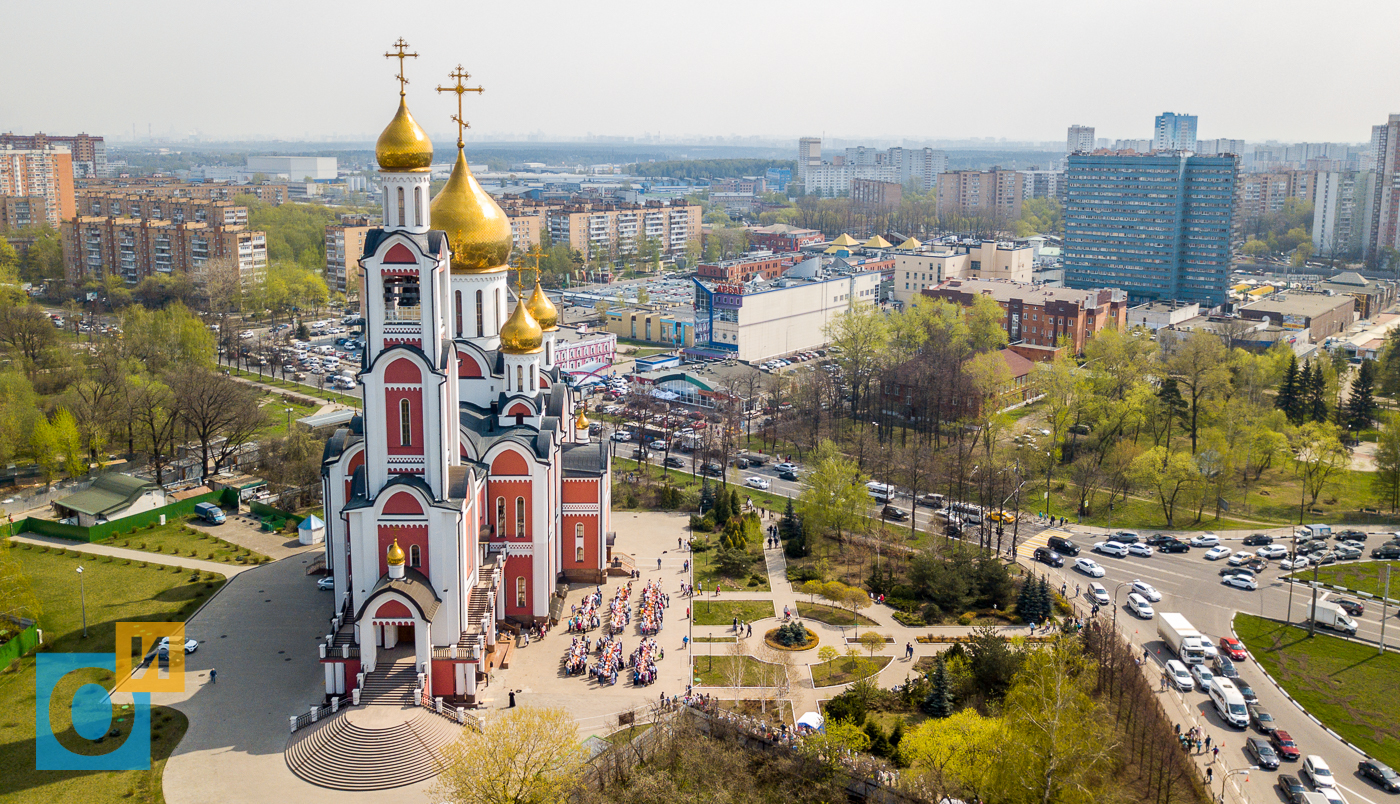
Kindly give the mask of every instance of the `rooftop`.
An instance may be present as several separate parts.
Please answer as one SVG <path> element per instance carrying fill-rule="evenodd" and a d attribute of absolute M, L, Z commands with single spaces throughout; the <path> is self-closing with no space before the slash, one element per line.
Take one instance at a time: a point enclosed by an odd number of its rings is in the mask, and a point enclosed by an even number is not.
<path fill-rule="evenodd" d="M 106 516 L 124 510 L 143 494 L 160 488 L 156 483 L 127 475 L 114 473 L 99 476 L 88 489 L 55 501 L 55 504 L 79 513 L 95 516 Z"/>
<path fill-rule="evenodd" d="M 1048 302 L 1066 302 L 1088 307 L 1096 307 L 1100 302 L 1100 295 L 1106 291 L 1113 294 L 1112 300 L 1121 300 L 1127 297 L 1121 289 L 1076 289 L 1019 283 L 1002 280 L 970 279 L 950 279 L 937 286 L 924 291 L 925 295 L 936 296 L 938 291 L 953 291 L 975 295 L 988 295 L 1000 303 L 1016 300 L 1035 305 L 1042 305 Z"/>
<path fill-rule="evenodd" d="M 1351 296 L 1344 294 L 1331 295 L 1293 291 L 1279 293 L 1244 306 L 1242 310 L 1285 315 L 1297 315 L 1311 317 L 1322 315 L 1343 306 L 1352 306 L 1356 303 Z"/>

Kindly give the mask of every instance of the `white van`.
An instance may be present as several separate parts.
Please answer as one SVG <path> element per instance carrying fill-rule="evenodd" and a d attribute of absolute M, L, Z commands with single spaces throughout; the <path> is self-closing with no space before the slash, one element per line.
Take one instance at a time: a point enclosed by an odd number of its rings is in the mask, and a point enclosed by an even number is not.
<path fill-rule="evenodd" d="M 1148 620 L 1153 619 L 1155 613 L 1152 607 L 1145 597 L 1137 593 L 1131 593 L 1127 599 L 1127 607 L 1133 614 L 1141 619 Z"/>
<path fill-rule="evenodd" d="M 969 522 L 979 523 L 983 521 L 984 515 L 982 507 L 975 504 L 965 502 L 956 501 L 949 503 L 949 509 Z"/>
<path fill-rule="evenodd" d="M 1331 526 L 1323 524 L 1313 524 L 1300 527 L 1300 537 L 1305 534 L 1307 538 L 1324 540 L 1330 538 L 1332 534 L 1332 530 Z"/>
<path fill-rule="evenodd" d="M 1212 680 L 1208 688 L 1208 694 L 1217 712 L 1221 718 L 1231 725 L 1241 729 L 1248 728 L 1249 718 L 1244 698 L 1233 682 L 1227 678 L 1216 676 Z"/>
<path fill-rule="evenodd" d="M 894 493 L 894 487 L 888 484 L 880 483 L 876 481 L 871 481 L 866 484 L 867 490 L 871 497 L 882 502 L 888 501 Z"/>

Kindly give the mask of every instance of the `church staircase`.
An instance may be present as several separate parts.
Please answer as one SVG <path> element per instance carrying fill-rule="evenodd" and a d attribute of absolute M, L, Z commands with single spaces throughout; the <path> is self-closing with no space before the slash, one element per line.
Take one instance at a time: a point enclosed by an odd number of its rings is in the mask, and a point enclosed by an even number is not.
<path fill-rule="evenodd" d="M 406 720 L 395 725 L 379 728 L 357 725 L 352 719 L 355 710 L 345 710 L 291 735 L 284 754 L 288 766 L 297 776 L 320 787 L 348 791 L 386 790 L 420 782 L 439 774 L 443 748 L 459 738 L 463 727 L 426 709 L 405 710 Z"/>
<path fill-rule="evenodd" d="M 407 706 L 413 704 L 413 692 L 418 680 L 414 656 L 411 652 L 404 656 L 393 658 L 386 656 L 380 658 L 374 671 L 366 675 L 361 692 L 361 703 L 365 705 L 382 705 Z"/>

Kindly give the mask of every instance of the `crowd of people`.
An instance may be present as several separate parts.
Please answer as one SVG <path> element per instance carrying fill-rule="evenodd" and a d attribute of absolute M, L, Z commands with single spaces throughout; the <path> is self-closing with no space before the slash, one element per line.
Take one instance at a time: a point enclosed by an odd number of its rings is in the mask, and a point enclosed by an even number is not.
<path fill-rule="evenodd" d="M 587 595 L 581 603 L 573 605 L 571 616 L 567 622 L 567 630 L 572 633 L 584 632 L 596 628 L 601 624 L 598 610 L 602 602 L 602 592 L 600 586 L 596 591 Z"/>
<path fill-rule="evenodd" d="M 664 610 L 669 603 L 669 595 L 663 592 L 659 581 L 654 580 L 647 583 L 640 594 L 638 608 L 639 630 L 644 637 L 659 633 L 663 625 Z"/>
<path fill-rule="evenodd" d="M 655 639 L 643 639 L 640 646 L 630 655 L 629 659 L 633 673 L 633 683 L 637 686 L 645 686 L 654 683 L 658 677 L 656 662 L 664 656 L 664 650 L 660 648 Z"/>
<path fill-rule="evenodd" d="M 608 624 L 608 635 L 615 636 L 622 634 L 630 621 L 631 615 L 629 603 L 631 590 L 630 582 L 626 585 L 620 586 L 609 605 Z"/>
<path fill-rule="evenodd" d="M 593 668 L 592 673 L 598 680 L 600 684 L 613 685 L 617 683 L 618 673 L 624 668 L 623 648 L 621 641 L 612 636 L 599 639 L 598 646 L 599 657 Z"/>
<path fill-rule="evenodd" d="M 591 645 L 590 639 L 586 636 L 574 636 L 565 656 L 565 670 L 570 675 L 578 675 L 586 671 L 588 655 Z"/>

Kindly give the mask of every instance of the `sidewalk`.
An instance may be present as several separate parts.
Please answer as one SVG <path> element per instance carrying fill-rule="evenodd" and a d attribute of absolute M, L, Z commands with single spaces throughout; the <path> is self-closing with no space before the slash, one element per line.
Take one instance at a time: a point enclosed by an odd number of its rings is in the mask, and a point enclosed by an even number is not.
<path fill-rule="evenodd" d="M 230 579 L 237 575 L 258 565 L 226 564 L 104 545 L 79 542 L 43 536 L 21 534 L 10 537 L 12 541 L 40 546 L 67 548 L 81 553 L 140 561 L 165 566 L 176 566 L 192 570 L 219 574 Z"/>

